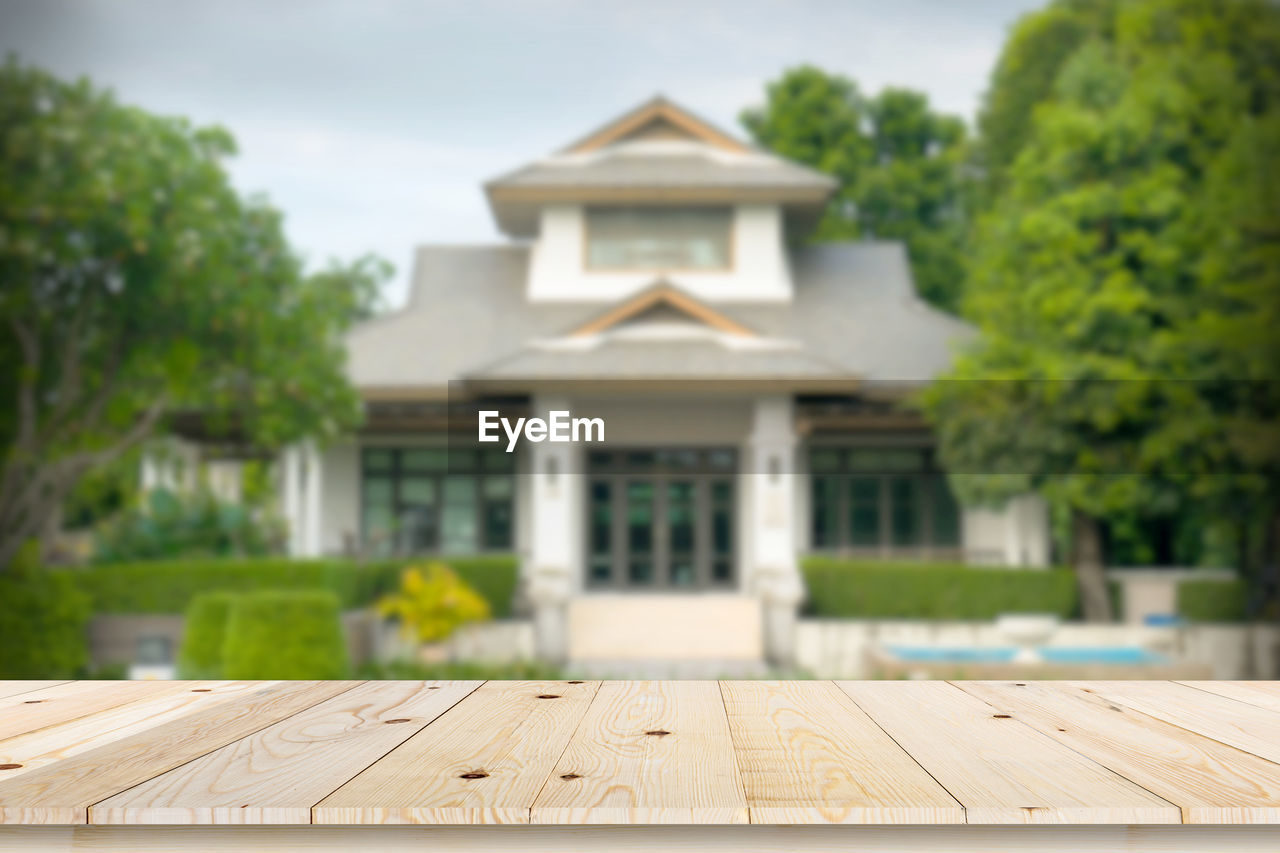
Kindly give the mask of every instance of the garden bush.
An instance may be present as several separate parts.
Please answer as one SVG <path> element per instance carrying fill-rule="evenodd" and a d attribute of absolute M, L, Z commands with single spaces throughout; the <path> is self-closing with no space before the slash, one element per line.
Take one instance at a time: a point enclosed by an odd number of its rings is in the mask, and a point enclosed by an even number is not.
<path fill-rule="evenodd" d="M 238 595 L 226 592 L 214 592 L 195 595 L 186 611 L 183 640 L 177 658 L 178 677 L 186 679 L 218 679 L 223 677 L 223 654 L 230 611 Z"/>
<path fill-rule="evenodd" d="M 815 616 L 828 618 L 935 619 L 989 620 L 1007 612 L 1046 612 L 1069 618 L 1077 615 L 1079 603 L 1075 573 L 1067 569 L 1013 569 L 979 568 L 961 564 L 866 561 L 811 554 L 801 562 L 808 591 L 807 611 Z"/>
<path fill-rule="evenodd" d="M 381 615 L 398 620 L 403 633 L 420 643 L 430 643 L 444 640 L 465 623 L 490 619 L 490 609 L 485 599 L 463 581 L 447 566 L 439 562 L 432 562 L 421 568 L 414 566 L 403 570 L 400 589 L 378 601 L 378 610 Z"/>
<path fill-rule="evenodd" d="M 346 610 L 368 606 L 398 587 L 402 569 L 412 562 L 408 557 L 364 562 L 348 559 L 295 559 L 272 557 L 248 559 L 169 560 L 112 564 L 64 570 L 75 582 L 92 596 L 96 611 L 106 613 L 183 613 L 196 595 L 210 591 L 247 592 L 268 589 L 298 589 L 323 590 L 335 593 Z M 510 616 L 518 575 L 518 561 L 513 554 L 490 554 L 438 558 L 487 601 L 495 619 Z"/>
<path fill-rule="evenodd" d="M 329 591 L 270 590 L 237 595 L 229 608 L 223 652 L 223 677 L 230 679 L 337 679 L 347 676 L 348 662 L 339 598 Z"/>
<path fill-rule="evenodd" d="M 211 492 L 201 490 L 189 495 L 179 495 L 164 489 L 155 489 L 146 496 L 145 503 L 133 506 L 98 527 L 94 539 L 94 562 L 106 563 L 135 560 L 196 558 L 265 555 L 281 551 L 284 539 L 284 529 L 281 523 L 267 519 L 250 507 L 218 500 Z"/>
<path fill-rule="evenodd" d="M 1240 622 L 1249 620 L 1248 585 L 1244 580 L 1186 580 L 1179 584 L 1177 594 L 1177 613 L 1188 621 L 1215 622 Z"/>
<path fill-rule="evenodd" d="M 27 547 L 0 575 L 0 679 L 68 679 L 83 676 L 89 663 L 87 633 L 91 610 L 90 597 L 80 590 L 64 573 L 46 570 L 37 564 L 34 547 Z"/>

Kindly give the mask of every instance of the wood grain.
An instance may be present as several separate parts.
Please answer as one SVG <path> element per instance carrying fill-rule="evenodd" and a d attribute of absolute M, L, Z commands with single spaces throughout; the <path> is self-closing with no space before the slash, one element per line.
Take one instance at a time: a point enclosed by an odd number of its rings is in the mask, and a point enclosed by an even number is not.
<path fill-rule="evenodd" d="M 317 804 L 313 811 L 313 822 L 320 824 L 406 823 L 443 824 L 528 823 L 530 808 L 599 688 L 598 682 L 489 682 L 430 725 Z"/>
<path fill-rule="evenodd" d="M 0 783 L 0 823 L 62 824 L 86 824 L 88 806 L 259 730 L 304 709 L 357 686 L 361 682 L 280 682 L 262 687 L 234 703 L 227 703 L 187 716 Z M 118 684 L 111 684 L 108 689 L 114 691 Z"/>
<path fill-rule="evenodd" d="M 1116 705 L 1099 696 L 1049 682 L 956 682 L 956 686 L 1055 740 L 1092 759 L 1182 808 L 1184 823 L 1217 824 L 1280 823 L 1280 766 L 1203 736 L 1197 735 L 1142 713 Z"/>
<path fill-rule="evenodd" d="M 1177 683 L 1136 681 L 1122 682 L 1070 682 L 1071 686 L 1103 697 L 1118 705 L 1136 710 L 1186 729 L 1209 737 L 1280 764 L 1280 714 L 1271 713 L 1249 704 Z"/>
<path fill-rule="evenodd" d="M 792 682 L 728 682 L 721 684 L 730 729 L 752 823 L 940 824 L 965 822 L 961 805 L 835 685 L 829 682 Z"/>
<path fill-rule="evenodd" d="M 310 824 L 311 807 L 355 775 L 415 734 L 479 686 L 480 682 L 413 682 L 367 683 L 318 704 L 90 807 L 90 824 Z"/>
<path fill-rule="evenodd" d="M 1180 810 L 1174 805 L 1015 720 L 998 717 L 987 703 L 944 682 L 838 682 L 841 688 L 965 807 L 967 823 L 1180 823 Z"/>
<path fill-rule="evenodd" d="M 0 740 L 87 716 L 146 697 L 182 692 L 181 683 L 154 681 L 119 681 L 105 682 L 82 681 L 64 683 L 31 691 L 20 692 L 0 699 Z"/>
<path fill-rule="evenodd" d="M 0 681 L 0 698 L 3 698 L 68 683 L 67 681 L 48 680 L 44 681 L 20 680 Z"/>
<path fill-rule="evenodd" d="M 171 682 L 172 690 L 53 726 L 42 728 L 0 741 L 0 764 L 10 769 L 0 770 L 0 781 L 8 780 L 56 762 L 152 729 L 161 724 L 239 697 L 270 683 L 245 681 Z"/>
<path fill-rule="evenodd" d="M 604 682 L 531 810 L 533 823 L 612 823 L 748 823 L 748 810 L 730 736 L 726 712 L 717 682 Z"/>
<path fill-rule="evenodd" d="M 1280 712 L 1280 683 L 1274 682 L 1244 681 L 1182 681 L 1177 683 L 1200 690 L 1236 700 L 1272 711 Z"/>

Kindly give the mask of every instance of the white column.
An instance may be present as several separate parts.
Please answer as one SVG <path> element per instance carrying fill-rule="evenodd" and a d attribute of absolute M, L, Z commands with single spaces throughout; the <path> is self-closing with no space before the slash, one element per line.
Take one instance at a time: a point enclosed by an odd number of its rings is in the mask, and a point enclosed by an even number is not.
<path fill-rule="evenodd" d="M 795 616 L 804 592 L 797 563 L 795 526 L 798 522 L 794 489 L 796 441 L 792 400 L 789 396 L 758 397 L 754 406 L 752 431 L 747 439 L 747 460 L 750 484 L 748 516 L 752 532 L 746 566 L 752 586 L 763 599 L 767 654 L 774 663 L 788 664 L 793 656 Z"/>
<path fill-rule="evenodd" d="M 283 485 L 283 515 L 288 527 L 288 551 L 291 556 L 301 556 L 303 552 L 303 531 L 301 481 L 302 475 L 301 466 L 302 462 L 300 449 L 296 445 L 287 447 L 282 451 Z"/>
<path fill-rule="evenodd" d="M 306 461 L 304 482 L 305 494 L 305 527 L 304 552 L 306 556 L 315 557 L 321 556 L 323 551 L 321 514 L 322 508 L 323 471 L 322 456 L 315 442 L 308 442 L 305 447 L 305 457 Z"/>
<path fill-rule="evenodd" d="M 535 609 L 535 627 L 539 657 L 549 660 L 564 660 L 568 653 L 566 608 L 570 597 L 581 584 L 581 501 L 582 481 L 578 448 L 574 444 L 544 443 L 527 443 L 531 458 L 530 472 L 532 505 L 530 514 L 532 522 L 530 545 L 529 598 Z M 562 398 L 538 396 L 534 400 L 532 416 L 546 418 L 551 410 L 569 410 L 568 401 Z"/>

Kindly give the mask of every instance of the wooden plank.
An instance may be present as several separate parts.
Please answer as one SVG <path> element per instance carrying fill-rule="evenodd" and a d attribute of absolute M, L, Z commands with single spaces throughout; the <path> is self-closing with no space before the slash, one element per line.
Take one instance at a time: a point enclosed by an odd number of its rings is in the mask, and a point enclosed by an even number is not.
<path fill-rule="evenodd" d="M 198 712 L 0 783 L 0 823 L 61 824 L 86 824 L 88 806 L 259 730 L 304 709 L 346 691 L 362 682 L 281 682 L 267 685 L 240 700 Z"/>
<path fill-rule="evenodd" d="M 964 810 L 954 798 L 840 690 L 832 682 L 749 682 L 722 682 L 721 687 L 752 823 L 778 824 L 797 823 L 920 824 L 964 823 Z"/>
<path fill-rule="evenodd" d="M 981 700 L 945 682 L 837 682 L 842 689 L 965 807 L 968 824 L 1010 823 L 1179 823 L 1182 815 L 1176 806 L 1011 718 L 1005 718 Z"/>
<path fill-rule="evenodd" d="M 530 807 L 596 693 L 598 682 L 488 682 L 406 742 L 317 804 L 311 813 L 314 824 L 406 823 L 447 824 L 528 823 Z"/>
<path fill-rule="evenodd" d="M 604 682 L 535 803 L 530 816 L 533 823 L 579 824 L 747 823 L 749 815 L 729 731 L 727 715 L 717 682 Z"/>
<path fill-rule="evenodd" d="M 1182 681 L 1176 683 L 1260 707 L 1272 711 L 1280 712 L 1280 682 L 1240 681 Z"/>
<path fill-rule="evenodd" d="M 140 699 L 180 691 L 182 687 L 174 687 L 174 682 L 150 681 L 76 681 L 12 695 L 0 700 L 0 740 L 83 717 Z"/>
<path fill-rule="evenodd" d="M 387 754 L 480 686 L 480 682 L 436 682 L 404 681 L 365 683 L 92 806 L 88 812 L 91 824 L 310 824 L 311 807 L 370 764 Z"/>
<path fill-rule="evenodd" d="M 1229 746 L 1133 710 L 1118 706 L 1099 696 L 1049 682 L 956 682 L 955 686 L 988 702 L 994 709 L 1007 714 L 1183 808 L 1183 823 L 1216 824 L 1280 823 L 1280 766 Z"/>
<path fill-rule="evenodd" d="M 42 681 L 24 680 L 14 680 L 12 681 L 0 681 L 0 698 L 3 698 L 68 683 L 67 681 L 49 680 Z"/>
<path fill-rule="evenodd" d="M 1280 848 L 1280 834 L 1275 827 L 1139 826 L 883 826 L 590 826 L 582 827 L 498 826 L 423 827 L 407 826 L 349 827 L 330 826 L 0 827 L 0 848 L 8 852 L 127 853 L 151 849 L 174 853 L 242 853 L 246 851 L 274 851 L 278 853 L 351 853 L 356 850 L 383 853 L 493 853 L 498 850 L 525 853 L 811 853 L 902 853 L 921 850 L 930 853 L 1185 853 L 1273 853 Z"/>
<path fill-rule="evenodd" d="M 1099 695 L 1113 702 L 1209 737 L 1274 762 L 1280 763 L 1280 715 L 1242 702 L 1176 683 L 1135 681 L 1121 682 L 1068 682 L 1075 688 Z"/>
<path fill-rule="evenodd" d="M 8 780 L 50 764 L 103 746 L 197 711 L 236 699 L 271 682 L 221 681 L 196 682 L 172 682 L 172 690 L 50 727 L 41 728 L 0 742 L 0 780 Z"/>

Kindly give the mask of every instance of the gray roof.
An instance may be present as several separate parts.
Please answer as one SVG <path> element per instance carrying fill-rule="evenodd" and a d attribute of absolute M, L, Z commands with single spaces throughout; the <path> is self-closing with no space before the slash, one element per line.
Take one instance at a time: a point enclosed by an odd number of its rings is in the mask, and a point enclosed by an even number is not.
<path fill-rule="evenodd" d="M 403 309 L 359 325 L 348 335 L 349 375 L 357 387 L 387 391 L 441 389 L 454 380 L 471 379 L 721 378 L 843 378 L 876 381 L 918 381 L 931 379 L 950 365 L 955 345 L 974 336 L 971 326 L 922 302 L 914 292 L 903 246 L 893 242 L 861 242 L 807 246 L 791 252 L 794 298 L 790 303 L 713 302 L 709 306 L 764 336 L 793 344 L 779 349 L 731 349 L 711 340 L 688 341 L 611 339 L 588 351 L 544 348 L 535 341 L 558 337 L 601 314 L 606 307 L 599 302 L 530 303 L 525 292 L 529 251 L 528 246 L 421 247 L 417 253 L 410 298 Z"/>
<path fill-rule="evenodd" d="M 610 156 L 571 165 L 565 165 L 543 161 L 532 163 L 490 181 L 488 187 L 566 188 L 571 187 L 611 188 L 652 187 L 763 189 L 810 189 L 829 192 L 837 185 L 835 179 L 814 169 L 776 157 L 757 156 L 737 162 L 727 162 L 711 153 L 701 154 L 691 152 L 676 156 L 644 155 Z"/>

